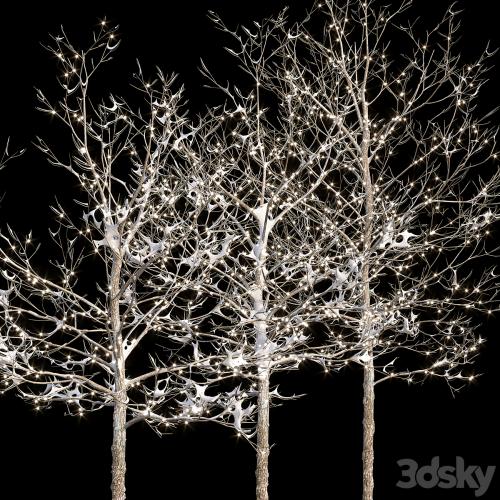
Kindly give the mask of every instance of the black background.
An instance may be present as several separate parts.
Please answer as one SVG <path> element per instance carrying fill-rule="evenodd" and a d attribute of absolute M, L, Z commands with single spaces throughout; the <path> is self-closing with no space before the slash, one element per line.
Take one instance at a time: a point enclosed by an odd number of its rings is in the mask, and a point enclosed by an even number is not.
<path fill-rule="evenodd" d="M 276 12 L 288 2 L 265 0 L 240 1 L 218 0 L 174 2 L 158 2 L 102 3 L 98 6 L 85 3 L 41 2 L 34 6 L 18 1 L 1 13 L 0 48 L 1 63 L 0 92 L 1 141 L 10 135 L 14 145 L 25 146 L 37 133 L 46 136 L 53 142 L 59 140 L 57 127 L 51 129 L 51 120 L 35 111 L 34 85 L 55 94 L 56 64 L 40 45 L 63 24 L 71 39 L 83 40 L 105 15 L 111 24 L 119 24 L 122 44 L 115 61 L 103 71 L 102 90 L 125 94 L 138 57 L 144 70 L 153 73 L 155 64 L 167 72 L 179 72 L 194 110 L 201 110 L 204 102 L 216 102 L 217 97 L 202 87 L 203 81 L 198 72 L 200 56 L 221 77 L 231 78 L 235 72 L 233 60 L 223 52 L 224 39 L 213 28 L 205 13 L 215 9 L 229 24 L 246 23 Z M 411 457 L 423 466 L 439 455 L 443 464 L 454 465 L 456 455 L 464 457 L 467 465 L 499 465 L 499 410 L 497 406 L 500 381 L 498 366 L 498 319 L 488 318 L 480 331 L 488 340 L 480 356 L 477 371 L 483 375 L 454 397 L 444 383 L 432 382 L 414 388 L 396 381 L 378 386 L 376 410 L 376 499 L 393 500 L 474 499 L 473 490 L 402 490 L 394 487 L 400 476 L 396 460 Z M 282 391 L 308 394 L 272 410 L 271 498 L 275 500 L 316 499 L 359 500 L 361 492 L 361 373 L 354 369 L 341 374 L 326 375 L 311 367 L 280 379 Z M 109 498 L 111 423 L 111 412 L 105 411 L 80 419 L 65 416 L 61 406 L 40 414 L 17 398 L 10 395 L 0 399 L 0 499 L 101 499 Z M 244 500 L 254 498 L 254 455 L 251 447 L 228 430 L 209 424 L 180 429 L 173 435 L 160 438 L 143 426 L 132 427 L 128 437 L 128 496 L 131 500 L 170 499 Z M 21 232 L 32 228 L 41 239 L 46 235 L 50 214 L 49 205 L 56 195 L 64 200 L 73 187 L 68 176 L 50 165 L 32 148 L 0 174 L 0 192 L 4 195 L 0 208 L 2 228 L 8 222 Z M 478 54 L 488 40 L 499 47 L 498 22 L 490 0 L 458 3 L 464 9 L 462 46 L 466 56 Z M 485 110 L 499 104 L 500 72 L 494 69 L 482 100 Z M 435 20 L 447 5 L 447 1 L 418 1 L 412 13 Z M 499 470 L 484 500 L 499 498 Z M 311 4 L 309 0 L 293 0 L 292 17 Z"/>

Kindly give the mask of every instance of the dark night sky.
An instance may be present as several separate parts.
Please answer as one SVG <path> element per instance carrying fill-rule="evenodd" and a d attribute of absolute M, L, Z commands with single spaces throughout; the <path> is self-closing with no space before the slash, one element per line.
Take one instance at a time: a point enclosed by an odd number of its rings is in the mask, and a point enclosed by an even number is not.
<path fill-rule="evenodd" d="M 179 72 L 194 109 L 201 110 L 203 101 L 215 101 L 197 73 L 200 57 L 220 75 L 232 78 L 231 59 L 222 51 L 223 42 L 206 17 L 207 10 L 214 10 L 231 23 L 257 20 L 292 2 L 294 13 L 311 4 L 308 0 L 254 0 L 250 1 L 204 0 L 169 2 L 130 2 L 130 7 L 103 1 L 99 7 L 86 3 L 39 2 L 36 6 L 14 1 L 1 17 L 0 44 L 2 75 L 0 79 L 1 141 L 10 135 L 15 145 L 24 145 L 37 134 L 44 134 L 50 122 L 35 111 L 34 85 L 55 92 L 55 65 L 41 45 L 62 23 L 70 37 L 82 41 L 102 17 L 119 26 L 123 43 L 112 69 L 107 68 L 106 89 L 118 89 L 119 95 L 127 93 L 128 75 L 134 71 L 136 57 L 152 74 L 156 64 L 167 72 Z M 490 319 L 480 331 L 489 340 L 482 351 L 478 371 L 484 375 L 454 398 L 444 383 L 432 382 L 414 388 L 397 381 L 377 387 L 376 476 L 377 500 L 449 499 L 458 500 L 475 498 L 472 490 L 400 490 L 394 486 L 399 478 L 397 459 L 411 457 L 423 465 L 439 454 L 442 463 L 453 464 L 456 456 L 463 456 L 468 465 L 499 465 L 499 410 L 494 408 L 500 386 L 498 320 Z M 354 500 L 360 498 L 361 402 L 361 373 L 357 370 L 326 376 L 313 368 L 282 378 L 282 392 L 308 393 L 303 399 L 287 402 L 272 411 L 271 499 L 275 500 L 324 499 Z M 47 498 L 53 500 L 89 498 L 108 499 L 110 471 L 111 412 L 106 411 L 81 419 L 65 417 L 61 406 L 39 415 L 21 401 L 10 396 L 0 399 L 0 496 L 1 500 Z M 129 433 L 128 464 L 128 496 L 131 500 L 168 499 L 246 500 L 254 498 L 253 448 L 234 437 L 234 432 L 212 425 L 199 425 L 161 439 L 145 427 L 135 426 Z M 50 212 L 48 206 L 56 195 L 64 197 L 66 178 L 47 164 L 32 147 L 29 152 L 0 175 L 0 223 L 3 228 L 8 220 L 19 230 L 34 228 L 43 236 Z M 492 0 L 475 0 L 464 10 L 464 50 L 476 55 L 488 40 L 500 47 L 497 17 L 491 11 Z M 482 101 L 488 108 L 499 104 L 500 72 L 494 68 Z M 435 17 L 434 6 L 445 7 L 447 1 L 418 2 L 420 16 Z M 499 498 L 499 470 L 484 500 Z"/>

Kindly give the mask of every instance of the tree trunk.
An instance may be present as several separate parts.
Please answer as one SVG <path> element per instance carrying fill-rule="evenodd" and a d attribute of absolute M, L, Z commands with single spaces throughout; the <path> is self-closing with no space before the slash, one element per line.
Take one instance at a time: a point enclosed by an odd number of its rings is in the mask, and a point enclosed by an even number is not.
<path fill-rule="evenodd" d="M 370 168 L 370 147 L 371 137 L 369 125 L 369 111 L 365 93 L 369 67 L 369 57 L 366 62 L 364 79 L 362 85 L 362 121 L 363 137 L 361 145 L 361 157 L 365 196 L 364 260 L 362 273 L 364 292 L 364 308 L 365 318 L 364 333 L 369 360 L 364 366 L 363 395 L 363 448 L 362 453 L 363 475 L 363 500 L 373 500 L 374 478 L 373 472 L 374 464 L 374 434 L 375 430 L 374 409 L 374 402 L 375 394 L 374 390 L 375 376 L 373 354 L 374 356 L 374 347 L 371 329 L 371 299 L 370 276 L 370 257 L 372 253 L 372 243 L 374 208 L 374 194 Z M 369 31 L 367 21 L 364 26 L 366 44 L 368 44 Z"/>
<path fill-rule="evenodd" d="M 269 440 L 269 407 L 270 409 L 269 381 L 270 375 L 269 370 L 265 370 L 260 375 L 258 383 L 258 414 L 257 437 L 257 447 L 256 484 L 256 500 L 268 500 L 269 465 L 269 455 L 270 451 Z"/>
<path fill-rule="evenodd" d="M 372 355 L 373 351 L 370 349 L 369 353 L 370 357 L 370 361 L 364 366 L 363 395 L 363 446 L 362 455 L 363 477 L 363 491 L 362 500 L 373 500 L 374 480 L 374 435 L 375 431 L 374 408 L 375 396 L 374 385 L 375 379 L 373 359 Z"/>
<path fill-rule="evenodd" d="M 126 405 L 121 401 L 115 403 L 113 417 L 113 428 L 112 457 L 112 481 L 111 485 L 112 495 L 112 500 L 125 500 L 126 496 L 125 478 L 126 474 Z"/>
<path fill-rule="evenodd" d="M 111 331 L 115 368 L 115 401 L 113 417 L 112 468 L 112 480 L 111 484 L 112 500 L 125 500 L 126 496 L 125 476 L 126 472 L 126 428 L 127 406 L 127 393 L 123 344 L 119 306 L 120 283 L 122 264 L 122 255 L 117 251 L 114 256 L 110 279 L 110 313 Z"/>
<path fill-rule="evenodd" d="M 253 314 L 256 319 L 254 324 L 255 332 L 255 348 L 258 357 L 262 357 L 258 364 L 258 409 L 256 464 L 256 500 L 268 500 L 269 468 L 269 456 L 270 450 L 269 441 L 270 385 L 270 363 L 268 350 L 267 314 L 263 295 L 266 279 L 266 261 L 268 234 L 266 227 L 268 223 L 267 217 L 265 222 L 259 221 L 260 232 L 256 255 L 258 262 L 256 273 L 255 289 L 252 294 L 253 302 Z"/>

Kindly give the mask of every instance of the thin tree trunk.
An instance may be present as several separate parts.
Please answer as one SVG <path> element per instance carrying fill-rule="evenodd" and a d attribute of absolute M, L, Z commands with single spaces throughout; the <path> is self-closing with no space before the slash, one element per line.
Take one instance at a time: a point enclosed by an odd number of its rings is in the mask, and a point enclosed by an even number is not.
<path fill-rule="evenodd" d="M 363 395 L 363 447 L 362 454 L 363 476 L 363 489 L 362 500 L 373 500 L 374 480 L 374 436 L 375 430 L 374 409 L 375 397 L 374 384 L 375 380 L 373 359 L 372 354 L 373 352 L 370 348 L 370 361 L 364 366 Z"/>
<path fill-rule="evenodd" d="M 113 428 L 112 457 L 112 480 L 111 487 L 113 500 L 125 500 L 126 496 L 125 479 L 126 475 L 126 405 L 122 402 L 117 402 L 114 407 L 113 420 Z"/>
<path fill-rule="evenodd" d="M 257 437 L 257 454 L 256 477 L 256 500 L 268 500 L 269 464 L 269 455 L 270 451 L 269 440 L 269 410 L 270 406 L 269 381 L 269 370 L 265 370 L 260 375 L 258 383 L 258 414 Z"/>
<path fill-rule="evenodd" d="M 256 288 L 253 294 L 253 312 L 256 318 L 255 325 L 255 336 L 256 352 L 265 358 L 258 364 L 258 408 L 256 464 L 256 500 L 268 500 L 269 466 L 269 455 L 270 451 L 269 440 L 270 380 L 270 363 L 266 345 L 268 341 L 267 332 L 267 317 L 263 295 L 265 287 L 267 241 L 268 237 L 266 232 L 267 220 L 260 228 L 259 244 L 260 250 L 256 255 L 259 264 L 256 270 Z"/>
<path fill-rule="evenodd" d="M 361 96 L 361 105 L 363 137 L 361 147 L 361 156 L 365 195 L 364 261 L 362 273 L 364 290 L 365 333 L 366 344 L 366 350 L 369 360 L 364 366 L 363 395 L 363 446 L 362 455 L 363 477 L 363 500 L 373 500 L 374 480 L 373 470 L 374 466 L 374 434 L 375 430 L 374 409 L 374 400 L 375 396 L 374 387 L 375 381 L 373 340 L 371 330 L 371 300 L 370 277 L 370 257 L 372 250 L 372 243 L 374 208 L 374 195 L 370 167 L 370 152 L 369 152 L 371 137 L 369 125 L 369 111 L 365 91 L 369 72 L 370 58 L 366 59 Z M 368 42 L 369 38 L 367 15 L 365 13 L 364 35 L 367 54 L 369 52 Z"/>
<path fill-rule="evenodd" d="M 113 419 L 112 464 L 112 480 L 111 484 L 112 500 L 126 500 L 126 487 L 125 483 L 126 471 L 126 437 L 127 393 L 123 344 L 119 306 L 119 298 L 122 258 L 121 253 L 115 252 L 110 278 L 110 322 L 115 368 L 115 401 Z"/>

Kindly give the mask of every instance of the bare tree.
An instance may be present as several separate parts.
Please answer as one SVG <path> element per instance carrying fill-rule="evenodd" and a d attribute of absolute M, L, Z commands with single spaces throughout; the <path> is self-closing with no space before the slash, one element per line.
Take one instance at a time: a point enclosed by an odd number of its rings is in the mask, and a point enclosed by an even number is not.
<path fill-rule="evenodd" d="M 211 86 L 224 94 L 225 104 L 204 117 L 204 131 L 194 137 L 192 171 L 193 194 L 204 209 L 197 241 L 206 240 L 210 248 L 199 247 L 192 260 L 196 261 L 208 253 L 211 265 L 206 268 L 203 289 L 216 303 L 199 332 L 212 342 L 221 358 L 219 370 L 233 369 L 236 379 L 252 382 L 246 396 L 257 398 L 256 456 L 256 499 L 268 499 L 269 423 L 272 400 L 286 398 L 270 387 L 273 373 L 298 368 L 302 361 L 313 360 L 323 363 L 327 371 L 344 365 L 344 359 L 360 349 L 358 339 L 351 344 L 340 335 L 330 342 L 325 332 L 321 332 L 321 323 L 327 323 L 350 291 L 346 285 L 341 267 L 356 265 L 354 261 L 340 253 L 344 245 L 339 236 L 346 223 L 339 224 L 331 193 L 323 187 L 337 156 L 335 144 L 342 139 L 342 130 L 331 134 L 326 138 L 314 119 L 307 124 L 289 120 L 290 102 L 287 95 L 265 83 L 275 52 L 268 53 L 264 42 L 272 42 L 275 33 L 282 29 L 283 18 L 278 21 L 254 25 L 254 33 L 243 27 L 248 42 L 240 52 L 232 52 L 239 57 L 250 80 L 246 91 L 232 85 L 221 85 L 207 68 L 203 68 Z M 243 43 L 238 31 L 231 31 L 213 14 L 217 26 Z"/>
<path fill-rule="evenodd" d="M 243 405 L 246 394 L 237 387 L 210 395 L 206 392 L 225 377 L 210 368 L 219 358 L 216 351 L 203 356 L 196 343 L 197 325 L 204 323 L 207 297 L 203 292 L 203 260 L 193 263 L 193 249 L 213 239 L 208 235 L 199 239 L 197 219 L 202 208 L 189 202 L 191 193 L 189 140 L 195 131 L 186 118 L 182 100 L 182 89 L 175 90 L 174 79 L 158 73 L 154 82 L 147 82 L 140 70 L 135 80 L 144 112 L 136 111 L 125 101 L 112 95 L 99 105 L 92 87 L 98 66 L 108 61 L 119 43 L 115 29 L 108 29 L 104 22 L 87 50 L 77 50 L 63 33 L 54 38 L 50 52 L 59 60 L 63 95 L 55 105 L 39 90 L 40 110 L 61 121 L 72 142 L 67 160 L 61 142 L 53 148 L 40 138 L 37 144 L 51 163 L 65 171 L 79 186 L 78 198 L 68 208 L 59 203 L 53 207 L 57 227 L 50 231 L 51 241 L 42 247 L 35 235 L 18 236 L 12 229 L 1 235 L 5 245 L 0 249 L 2 264 L 0 366 L 5 390 L 16 389 L 23 399 L 31 401 L 37 410 L 57 402 L 65 403 L 68 413 L 77 416 L 106 407 L 113 408 L 112 475 L 112 498 L 125 499 L 126 431 L 134 423 L 144 421 L 165 433 L 176 423 L 197 420 L 220 420 L 247 432 L 242 426 L 254 408 Z"/>
<path fill-rule="evenodd" d="M 353 360 L 364 369 L 363 468 L 363 500 L 373 499 L 374 415 L 375 384 L 398 377 L 413 382 L 442 376 L 454 389 L 475 378 L 467 368 L 484 339 L 476 333 L 479 313 L 490 314 L 495 309 L 498 280 L 492 266 L 499 250 L 488 237 L 490 224 L 498 218 L 499 172 L 496 164 L 495 139 L 497 130 L 476 109 L 476 101 L 483 84 L 492 52 L 486 49 L 477 61 L 467 63 L 457 52 L 457 13 L 450 7 L 441 23 L 429 30 L 415 23 L 399 27 L 396 19 L 412 5 L 406 1 L 392 12 L 386 8 L 374 9 L 374 2 L 351 0 L 339 3 L 328 0 L 320 2 L 299 24 L 287 25 L 284 13 L 269 21 L 233 33 L 216 20 L 236 41 L 236 49 L 229 49 L 257 85 L 250 97 L 258 122 L 250 132 L 236 132 L 240 151 L 250 151 L 247 168 L 261 175 L 262 193 L 271 192 L 259 198 L 247 175 L 241 180 L 235 166 L 241 156 L 226 159 L 226 168 L 241 194 L 231 193 L 239 205 L 249 195 L 248 214 L 262 206 L 270 216 L 264 227 L 279 231 L 280 209 L 286 211 L 288 226 L 298 228 L 301 236 L 312 226 L 330 228 L 327 239 L 310 234 L 305 240 L 289 235 L 297 244 L 292 254 L 306 248 L 315 256 L 310 265 L 332 284 L 313 299 L 316 320 L 323 323 L 330 339 L 322 345 L 334 349 L 324 356 L 325 361 Z M 282 110 L 279 117 L 266 120 L 265 96 Z M 261 128 L 264 121 L 280 125 L 284 138 Z M 270 204 L 284 184 L 291 189 L 285 202 L 279 197 L 271 209 Z M 246 105 L 234 114 L 245 123 L 253 122 Z M 276 163 L 285 179 L 271 180 L 268 173 Z M 306 351 L 314 359 L 322 343 L 309 342 Z M 279 245 L 281 259 L 289 255 L 288 236 Z M 306 287 L 300 300 L 307 309 L 313 288 Z M 316 206 L 329 221 L 316 218 Z M 390 46 L 391 38 L 398 42 L 397 51 Z M 290 213 L 287 202 L 298 208 Z M 270 303 L 271 292 L 263 302 Z"/>

